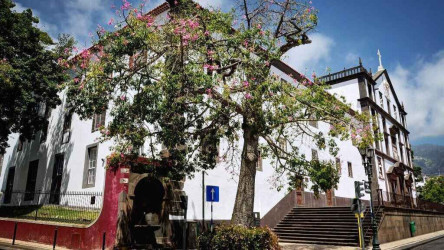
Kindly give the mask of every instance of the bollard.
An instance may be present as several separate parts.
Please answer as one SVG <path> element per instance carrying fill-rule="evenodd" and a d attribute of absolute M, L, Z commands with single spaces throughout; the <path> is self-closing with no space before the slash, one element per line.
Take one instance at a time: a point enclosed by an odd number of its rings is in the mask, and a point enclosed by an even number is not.
<path fill-rule="evenodd" d="M 55 228 L 53 243 L 53 249 L 55 249 L 57 238 L 58 231 L 58 227 Z"/>
<path fill-rule="evenodd" d="M 102 246 L 102 250 L 105 250 L 106 240 L 106 232 L 104 232 L 103 235 Z"/>
<path fill-rule="evenodd" d="M 17 228 L 18 224 L 16 221 L 14 228 L 13 238 L 12 245 L 16 244 L 15 243 Z"/>

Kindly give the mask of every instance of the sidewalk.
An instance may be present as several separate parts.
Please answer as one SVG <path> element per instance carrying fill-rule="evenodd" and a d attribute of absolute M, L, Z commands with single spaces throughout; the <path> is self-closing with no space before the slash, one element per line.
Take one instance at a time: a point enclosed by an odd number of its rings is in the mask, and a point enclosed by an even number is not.
<path fill-rule="evenodd" d="M 380 246 L 382 250 L 395 250 L 407 249 L 421 245 L 440 238 L 444 237 L 444 230 L 422 235 L 401 240 L 382 244 Z M 311 245 L 291 243 L 280 243 L 283 250 L 325 250 L 329 249 L 340 250 L 338 249 L 345 250 L 356 250 L 360 248 L 356 247 L 333 246 L 325 245 Z M 370 247 L 366 249 L 371 249 Z"/>
<path fill-rule="evenodd" d="M 45 250 L 52 249 L 52 245 L 48 245 L 31 242 L 27 242 L 18 240 L 15 241 L 15 245 L 12 245 L 12 239 L 2 238 L 0 238 L 0 249 L 7 249 L 5 250 L 13 249 L 17 249 L 36 250 Z M 56 245 L 56 249 L 65 249 L 67 248 L 57 247 Z"/>
<path fill-rule="evenodd" d="M 418 246 L 437 239 L 444 237 L 444 230 L 443 230 L 435 232 L 405 239 L 388 243 L 382 244 L 381 243 L 381 248 L 382 250 L 403 249 L 407 249 Z"/>

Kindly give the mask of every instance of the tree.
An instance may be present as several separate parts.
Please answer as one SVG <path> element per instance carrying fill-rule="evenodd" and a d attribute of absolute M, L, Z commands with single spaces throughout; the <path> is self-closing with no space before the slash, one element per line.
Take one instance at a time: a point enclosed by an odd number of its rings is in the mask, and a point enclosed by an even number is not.
<path fill-rule="evenodd" d="M 70 50 L 64 50 L 73 45 L 73 39 L 66 35 L 59 37 L 59 43 L 55 45 L 48 34 L 35 27 L 38 22 L 38 18 L 34 17 L 30 9 L 17 13 L 11 9 L 16 5 L 10 0 L 0 0 L 0 92 L 3 96 L 0 100 L 0 154 L 4 152 L 7 145 L 8 136 L 12 133 L 20 133 L 24 139 L 30 139 L 48 123 L 44 111 L 55 107 L 60 101 L 57 94 L 58 90 L 57 86 L 68 79 L 63 66 L 56 62 L 60 57 L 67 58 Z M 53 49 L 48 48 L 53 45 Z"/>
<path fill-rule="evenodd" d="M 428 179 L 422 189 L 421 194 L 422 198 L 425 200 L 432 202 L 440 203 L 444 203 L 444 176 L 435 176 L 437 177 L 432 177 Z"/>
<path fill-rule="evenodd" d="M 218 154 L 217 145 L 221 140 L 228 144 L 220 158 L 233 166 L 240 165 L 238 187 L 232 223 L 252 226 L 256 168 L 259 156 L 272 158 L 275 162 L 277 183 L 287 173 L 291 183 L 299 184 L 300 176 L 309 175 L 314 183 L 313 187 L 316 192 L 336 187 L 339 177 L 333 162 L 308 159 L 298 151 L 298 140 L 304 136 L 312 138 L 318 147 L 335 155 L 338 150 L 334 138 L 345 139 L 349 138 L 351 122 L 353 139 L 360 147 L 372 142 L 373 132 L 365 115 L 354 114 L 343 98 L 331 95 L 325 90 L 329 87 L 317 80 L 311 81 L 303 76 L 294 76 L 290 83 L 271 73 L 271 67 L 290 48 L 311 42 L 307 35 L 317 24 L 316 12 L 311 5 L 291 0 L 281 1 L 243 1 L 238 14 L 204 9 L 190 0 L 169 1 L 170 11 L 165 21 L 150 14 L 142 15 L 143 8 L 134 8 L 126 1 L 122 4 L 120 14 L 124 21 L 120 23 L 109 23 L 117 26 L 117 31 L 108 32 L 101 28 L 97 31 L 99 38 L 91 49 L 83 51 L 72 63 L 77 75 L 68 85 L 68 95 L 74 109 L 83 118 L 89 118 L 96 113 L 102 113 L 111 102 L 112 121 L 105 127 L 100 128 L 103 140 L 115 140 L 114 150 L 123 153 L 140 147 L 147 141 L 149 146 L 148 155 L 155 159 L 161 157 L 160 150 L 156 143 L 160 142 L 169 150 L 170 160 L 174 165 L 170 173 L 171 177 L 182 177 L 202 170 L 214 168 Z M 321 121 L 330 126 L 329 134 L 320 133 L 307 124 L 311 121 Z"/>
<path fill-rule="evenodd" d="M 415 178 L 415 182 L 419 182 L 423 181 L 422 172 L 422 168 L 418 166 L 414 166 L 413 169 L 413 173 Z"/>

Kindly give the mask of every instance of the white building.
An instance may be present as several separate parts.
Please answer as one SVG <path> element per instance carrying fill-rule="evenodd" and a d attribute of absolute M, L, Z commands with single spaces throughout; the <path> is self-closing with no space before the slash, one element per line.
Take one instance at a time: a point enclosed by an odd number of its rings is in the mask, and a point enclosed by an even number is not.
<path fill-rule="evenodd" d="M 3 159 L 0 169 L 0 187 L 4 194 L 0 205 L 20 205 L 35 204 L 40 198 L 32 194 L 37 190 L 55 193 L 61 193 L 74 191 L 103 192 L 106 158 L 111 153 L 110 148 L 113 142 L 98 143 L 100 134 L 96 127 L 107 123 L 110 118 L 108 113 L 95 116 L 92 120 L 80 120 L 78 115 L 68 113 L 66 109 L 66 97 L 63 92 L 59 94 L 63 102 L 57 108 L 46 112 L 49 117 L 48 133 L 40 132 L 32 141 L 23 141 L 18 134 L 11 135 L 8 142 L 10 146 L 2 157 Z M 406 112 L 397 97 L 387 72 L 382 67 L 373 75 L 369 74 L 361 65 L 357 67 L 323 77 L 332 87 L 330 91 L 345 97 L 355 111 L 370 109 L 371 113 L 378 116 L 379 128 L 385 139 L 375 144 L 376 155 L 373 161 L 376 165 L 374 178 L 377 184 L 373 189 L 382 189 L 381 195 L 391 192 L 415 196 L 412 174 L 411 152 L 406 125 Z M 301 140 L 299 150 L 306 155 L 324 160 L 332 160 L 337 162 L 341 175 L 338 188 L 328 193 L 325 205 L 335 205 L 332 201 L 333 197 L 354 198 L 354 181 L 367 180 L 359 152 L 352 144 L 351 140 L 337 142 L 341 150 L 335 159 L 328 152 L 319 150 L 311 140 Z M 219 163 L 215 169 L 206 172 L 204 185 L 220 186 L 220 202 L 214 204 L 214 220 L 230 220 L 234 205 L 237 187 L 237 176 L 227 173 L 224 163 Z M 269 159 L 262 159 L 256 177 L 255 210 L 263 217 L 287 195 L 286 188 L 278 192 L 268 180 L 274 175 L 274 169 Z M 202 220 L 202 203 L 205 210 L 205 219 L 210 220 L 210 203 L 202 200 L 203 185 L 202 174 L 196 173 L 195 178 L 186 180 L 184 190 L 188 196 L 188 219 L 193 220 Z M 273 72 L 285 80 L 292 81 L 291 76 L 301 76 L 297 72 L 282 62 L 276 62 L 272 68 Z M 315 125 L 320 131 L 328 131 L 328 125 L 320 123 Z M 14 196 L 14 191 L 24 191 L 31 194 L 23 196 Z M 52 202 L 61 203 L 71 201 L 52 198 Z M 370 199 L 367 194 L 363 199 Z"/>

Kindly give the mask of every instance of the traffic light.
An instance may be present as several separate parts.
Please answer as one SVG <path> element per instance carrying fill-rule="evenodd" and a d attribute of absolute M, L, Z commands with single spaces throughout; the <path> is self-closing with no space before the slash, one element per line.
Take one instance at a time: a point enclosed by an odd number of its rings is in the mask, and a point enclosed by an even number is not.
<path fill-rule="evenodd" d="M 369 182 L 365 181 L 364 180 L 364 185 L 365 193 L 366 193 L 370 194 L 371 190 L 369 189 L 371 189 L 370 184 Z"/>
<path fill-rule="evenodd" d="M 358 200 L 359 199 L 364 196 L 364 192 L 363 194 L 364 188 L 364 183 L 359 181 L 355 181 L 354 183 L 355 187 L 355 196 Z"/>

